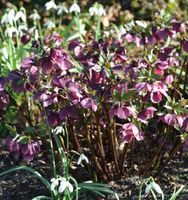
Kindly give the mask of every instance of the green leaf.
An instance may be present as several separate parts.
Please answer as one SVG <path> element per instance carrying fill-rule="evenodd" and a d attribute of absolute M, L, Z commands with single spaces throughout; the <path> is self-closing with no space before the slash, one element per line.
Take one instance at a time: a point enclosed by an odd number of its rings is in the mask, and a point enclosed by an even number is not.
<path fill-rule="evenodd" d="M 170 200 L 176 200 L 176 199 L 183 190 L 185 186 L 181 186 L 178 190 L 179 191 L 174 191 L 174 192 L 171 197 Z"/>
<path fill-rule="evenodd" d="M 18 140 L 19 142 L 23 144 L 27 144 L 29 141 L 29 137 L 24 135 L 25 136 L 20 136 Z"/>
<path fill-rule="evenodd" d="M 32 198 L 32 200 L 50 200 L 52 198 L 45 196 L 39 196 Z"/>
<path fill-rule="evenodd" d="M 14 137 L 16 137 L 17 133 L 16 127 L 15 126 L 11 126 L 7 124 L 6 123 L 6 127 L 10 132 L 10 134 Z"/>
<path fill-rule="evenodd" d="M 128 89 L 130 90 L 126 93 L 124 93 L 122 92 L 123 95 L 121 96 L 121 100 L 129 101 L 137 92 L 135 89 Z"/>
<path fill-rule="evenodd" d="M 33 169 L 29 167 L 25 166 L 17 166 L 19 167 L 14 167 L 1 173 L 0 172 L 0 177 L 16 171 L 22 170 L 31 172 L 33 174 L 45 185 L 50 192 L 51 192 L 50 186 L 50 182 L 40 174 L 40 173 Z"/>

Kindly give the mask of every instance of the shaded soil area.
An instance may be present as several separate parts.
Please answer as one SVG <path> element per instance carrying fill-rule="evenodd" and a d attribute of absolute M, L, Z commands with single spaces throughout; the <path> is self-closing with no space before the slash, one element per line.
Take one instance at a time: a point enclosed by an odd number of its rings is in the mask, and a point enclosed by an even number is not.
<path fill-rule="evenodd" d="M 31 200 L 35 197 L 41 195 L 47 196 L 50 194 L 48 192 L 41 182 L 27 172 L 23 171 L 18 171 L 0 178 L 0 200 Z M 188 200 L 188 153 L 180 159 L 176 157 L 170 162 L 161 175 L 156 181 L 161 187 L 165 195 L 166 195 L 165 200 L 169 200 L 170 195 L 173 193 L 174 189 L 178 189 L 182 185 L 187 186 L 177 199 L 178 200 Z M 119 195 L 120 200 L 138 200 L 139 188 L 143 180 L 141 177 L 135 176 L 127 177 L 114 181 L 110 183 L 115 192 Z M 50 172 L 50 160 L 47 158 L 46 160 L 44 159 L 46 156 L 39 154 L 37 158 L 29 165 L 32 167 L 50 180 L 52 178 Z M 1 141 L 0 152 L 0 172 L 10 168 L 16 165 L 27 165 L 23 161 L 19 162 L 11 157 L 4 147 Z M 83 195 L 78 198 L 81 200 L 101 200 L 103 199 L 90 194 L 91 195 Z M 142 199 L 147 200 L 153 199 L 149 196 L 144 196 L 144 187 L 143 192 Z M 83 179 L 84 174 L 78 168 L 78 172 L 80 175 L 80 179 Z M 104 199 L 111 200 L 116 198 L 112 196 L 109 196 Z"/>

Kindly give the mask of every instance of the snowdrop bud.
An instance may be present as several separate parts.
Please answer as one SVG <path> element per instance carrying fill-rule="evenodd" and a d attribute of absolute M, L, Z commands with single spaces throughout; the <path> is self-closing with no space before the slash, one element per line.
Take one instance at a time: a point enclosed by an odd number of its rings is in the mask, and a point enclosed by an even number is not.
<path fill-rule="evenodd" d="M 38 10 L 34 10 L 34 13 L 30 15 L 30 17 L 29 18 L 34 20 L 32 21 L 40 20 L 41 18 L 37 11 Z"/>
<path fill-rule="evenodd" d="M 81 161 L 84 161 L 85 159 L 86 163 L 89 163 L 89 161 L 87 157 L 83 154 L 80 154 L 80 156 L 77 162 L 77 165 L 79 165 L 83 162 Z"/>
<path fill-rule="evenodd" d="M 47 11 L 52 9 L 53 11 L 53 9 L 56 10 L 57 8 L 57 6 L 53 0 L 50 1 L 45 4 L 45 6 Z"/>
<path fill-rule="evenodd" d="M 80 13 L 81 10 L 80 9 L 79 5 L 76 3 L 75 3 L 70 7 L 69 11 L 70 13 L 75 12 L 76 13 Z"/>

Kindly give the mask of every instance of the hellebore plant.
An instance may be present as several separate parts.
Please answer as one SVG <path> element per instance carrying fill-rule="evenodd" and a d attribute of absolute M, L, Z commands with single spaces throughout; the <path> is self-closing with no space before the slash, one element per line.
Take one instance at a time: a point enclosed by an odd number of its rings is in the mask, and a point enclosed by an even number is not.
<path fill-rule="evenodd" d="M 8 94 L 5 89 L 11 86 L 11 90 L 17 93 L 26 93 L 32 97 L 33 101 L 40 109 L 41 114 L 39 118 L 46 115 L 48 123 L 52 128 L 59 126 L 62 122 L 66 122 L 70 140 L 70 148 L 84 154 L 84 148 L 88 147 L 91 160 L 91 166 L 96 168 L 97 177 L 105 181 L 109 181 L 116 177 L 133 170 L 133 164 L 140 165 L 138 173 L 146 174 L 151 169 L 157 170 L 156 176 L 160 173 L 176 152 L 182 149 L 186 136 L 187 120 L 186 79 L 187 53 L 185 48 L 186 34 L 185 29 L 174 29 L 175 22 L 171 22 L 167 28 L 162 28 L 145 24 L 146 28 L 142 34 L 138 33 L 140 22 L 139 26 L 135 25 L 118 39 L 114 37 L 96 39 L 91 35 L 84 38 L 71 40 L 65 43 L 64 38 L 55 33 L 44 38 L 43 46 L 38 46 L 27 58 L 23 59 L 20 69 L 11 71 L 8 76 L 1 78 L 1 90 L 2 94 L 1 101 L 2 109 L 6 109 L 8 105 Z M 161 165 L 163 158 L 163 153 L 170 142 L 172 146 L 168 159 Z M 143 159 L 139 156 L 143 151 L 147 154 Z M 66 152 L 66 142 L 61 144 Z M 177 22 L 180 26 L 184 24 Z M 147 39 L 152 36 L 152 40 Z M 138 155 L 139 159 L 135 159 Z"/>

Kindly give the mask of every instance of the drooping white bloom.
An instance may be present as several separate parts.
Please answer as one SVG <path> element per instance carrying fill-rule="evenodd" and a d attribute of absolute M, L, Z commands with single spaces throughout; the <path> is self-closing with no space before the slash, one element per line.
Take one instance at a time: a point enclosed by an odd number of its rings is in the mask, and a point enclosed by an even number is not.
<path fill-rule="evenodd" d="M 53 11 L 53 9 L 56 10 L 57 8 L 57 6 L 53 0 L 50 1 L 45 4 L 45 6 L 47 11 L 52 9 Z"/>
<path fill-rule="evenodd" d="M 65 189 L 67 189 L 71 192 L 73 192 L 73 187 L 70 183 L 69 181 L 68 181 L 64 178 L 62 178 L 60 182 L 59 190 L 58 188 L 59 193 L 63 193 Z"/>
<path fill-rule="evenodd" d="M 37 11 L 38 10 L 34 10 L 34 13 L 30 15 L 30 17 L 29 18 L 34 20 L 32 21 L 40 20 L 41 18 Z"/>
<path fill-rule="evenodd" d="M 92 7 L 89 8 L 89 12 L 91 16 L 95 15 L 100 16 L 105 16 L 106 15 L 106 11 L 104 9 L 102 5 L 97 3 L 98 4 L 96 4 Z"/>
<path fill-rule="evenodd" d="M 17 34 L 18 34 L 18 31 L 15 27 L 11 26 L 13 27 L 8 27 L 5 31 L 5 35 L 11 38 L 12 38 L 12 37 L 14 33 Z"/>
<path fill-rule="evenodd" d="M 47 29 L 51 29 L 55 28 L 55 23 L 51 21 L 48 21 L 43 25 L 47 27 Z"/>
<path fill-rule="evenodd" d="M 151 181 L 147 186 L 145 190 L 145 193 L 150 193 L 151 190 L 153 190 L 157 192 L 159 194 L 163 195 L 163 192 L 159 185 L 153 181 Z"/>
<path fill-rule="evenodd" d="M 15 20 L 15 10 L 13 9 L 11 9 L 8 14 L 8 20 L 10 25 L 13 25 L 13 23 Z"/>
<path fill-rule="evenodd" d="M 25 30 L 26 31 L 28 29 L 26 25 L 24 24 L 22 24 L 18 26 L 18 30 L 19 32 L 23 32 Z"/>
<path fill-rule="evenodd" d="M 2 24 L 10 22 L 8 20 L 8 14 L 6 13 L 2 16 L 1 23 Z"/>
<path fill-rule="evenodd" d="M 1 20 L 1 24 L 8 23 L 12 26 L 14 22 L 15 18 L 15 10 L 14 9 L 10 9 L 7 13 L 4 14 Z"/>
<path fill-rule="evenodd" d="M 70 13 L 75 12 L 76 13 L 80 13 L 81 10 L 80 9 L 79 5 L 76 3 L 75 3 L 70 7 L 69 11 Z"/>
<path fill-rule="evenodd" d="M 15 16 L 15 21 L 18 21 L 20 19 L 24 22 L 26 22 L 26 16 L 24 12 L 20 10 L 20 11 L 17 12 Z"/>
<path fill-rule="evenodd" d="M 68 13 L 68 10 L 65 4 L 66 3 L 63 3 L 57 6 L 57 15 L 61 15 L 63 13 Z"/>
<path fill-rule="evenodd" d="M 59 183 L 59 179 L 53 178 L 51 180 L 51 190 L 54 191 L 56 187 L 57 187 Z"/>
<path fill-rule="evenodd" d="M 60 178 L 52 178 L 51 181 L 51 190 L 54 191 L 56 187 L 56 190 L 57 188 L 59 193 L 63 193 L 65 190 L 66 189 L 67 189 L 71 192 L 73 192 L 73 188 L 72 184 L 63 177 L 58 177 Z"/>
<path fill-rule="evenodd" d="M 80 156 L 77 162 L 77 165 L 79 165 L 83 162 L 81 161 L 86 161 L 86 163 L 89 163 L 89 161 L 87 157 L 83 154 L 80 154 Z"/>

